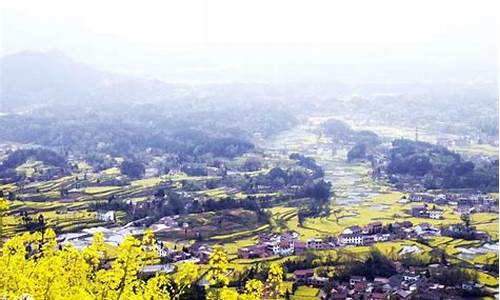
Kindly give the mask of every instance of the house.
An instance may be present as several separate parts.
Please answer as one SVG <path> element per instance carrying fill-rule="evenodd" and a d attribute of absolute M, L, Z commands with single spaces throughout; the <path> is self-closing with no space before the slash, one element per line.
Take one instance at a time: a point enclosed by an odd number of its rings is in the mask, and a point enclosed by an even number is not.
<path fill-rule="evenodd" d="M 348 234 L 346 235 L 353 234 L 360 234 L 362 232 L 362 228 L 360 226 L 354 225 L 355 226 L 346 227 L 348 228 L 344 229 L 343 234 Z"/>
<path fill-rule="evenodd" d="M 292 255 L 294 252 L 294 242 L 290 240 L 281 240 L 279 244 L 279 253 L 281 256 L 285 256 Z"/>
<path fill-rule="evenodd" d="M 339 236 L 339 243 L 342 245 L 363 245 L 363 237 L 365 237 L 361 234 L 343 234 Z"/>
<path fill-rule="evenodd" d="M 177 254 L 172 257 L 173 262 L 178 262 L 189 259 L 193 256 L 190 253 L 182 251 L 178 251 Z"/>
<path fill-rule="evenodd" d="M 349 282 L 350 285 L 353 286 L 357 283 L 360 282 L 364 282 L 366 281 L 366 277 L 362 276 L 351 276 Z"/>
<path fill-rule="evenodd" d="M 97 220 L 103 221 L 106 222 L 116 222 L 115 211 L 111 210 L 108 211 L 97 211 L 96 216 Z"/>
<path fill-rule="evenodd" d="M 265 246 L 267 251 L 271 252 L 274 255 L 279 255 L 280 253 L 280 245 L 279 241 L 275 240 L 273 241 L 272 241 L 264 243 Z"/>
<path fill-rule="evenodd" d="M 375 277 L 373 283 L 374 281 L 374 284 L 382 286 L 388 284 L 390 283 L 388 282 L 390 282 L 388 278 L 382 277 Z"/>
<path fill-rule="evenodd" d="M 156 265 L 147 265 L 141 268 L 140 273 L 150 275 L 161 273 L 169 274 L 174 272 L 175 271 L 175 267 L 171 264 L 158 264 Z"/>
<path fill-rule="evenodd" d="M 399 224 L 401 228 L 409 228 L 413 227 L 413 223 L 409 221 L 404 221 L 396 223 Z"/>
<path fill-rule="evenodd" d="M 374 242 L 375 241 L 375 237 L 374 236 L 370 236 L 359 234 L 343 234 L 339 236 L 339 243 L 342 245 L 354 245 L 359 246 L 368 245 Z"/>
<path fill-rule="evenodd" d="M 427 208 L 424 206 L 417 206 L 411 208 L 411 214 L 413 217 L 420 218 L 427 218 L 428 216 Z"/>
<path fill-rule="evenodd" d="M 441 219 L 443 215 L 443 211 L 442 209 L 434 208 L 430 210 L 429 209 L 428 214 L 429 218 L 434 219 Z"/>
<path fill-rule="evenodd" d="M 346 300 L 348 296 L 348 295 L 347 291 L 341 289 L 337 289 L 333 288 L 330 292 L 329 300 Z"/>
<path fill-rule="evenodd" d="M 394 275 L 393 275 L 388 278 L 389 282 L 388 283 L 393 290 L 396 290 L 400 288 L 404 281 L 404 277 L 400 274 L 396 274 Z"/>
<path fill-rule="evenodd" d="M 377 234 L 373 236 L 375 242 L 382 242 L 387 241 L 391 239 L 391 234 Z"/>
<path fill-rule="evenodd" d="M 159 224 L 163 224 L 170 228 L 174 228 L 179 227 L 179 224 L 177 220 L 175 220 L 175 218 L 170 216 L 166 216 L 161 218 L 160 218 L 158 222 Z"/>
<path fill-rule="evenodd" d="M 314 275 L 313 276 L 308 278 L 307 280 L 307 284 L 317 287 L 322 287 L 326 285 L 328 283 L 329 279 L 326 277 L 322 277 Z"/>
<path fill-rule="evenodd" d="M 405 281 L 413 282 L 417 281 L 420 277 L 419 275 L 413 272 L 404 272 L 402 275 Z"/>
<path fill-rule="evenodd" d="M 315 238 L 317 239 L 308 239 L 306 242 L 306 246 L 308 249 L 312 249 L 317 250 L 327 249 L 327 243 L 326 243 L 321 239 Z"/>
<path fill-rule="evenodd" d="M 375 300 L 389 300 L 390 298 L 390 294 L 387 292 L 372 292 L 370 296 L 370 299 Z"/>
<path fill-rule="evenodd" d="M 405 290 L 399 289 L 393 294 L 392 298 L 396 300 L 407 300 L 412 298 L 413 295 L 414 294 L 410 291 Z"/>
<path fill-rule="evenodd" d="M 297 255 L 302 255 L 306 250 L 306 243 L 302 241 L 294 241 L 294 253 Z"/>
<path fill-rule="evenodd" d="M 425 202 L 430 203 L 434 201 L 434 197 L 430 195 L 426 194 L 419 194 L 413 193 L 407 198 L 412 202 Z"/>
<path fill-rule="evenodd" d="M 365 226 L 365 230 L 364 231 L 368 234 L 376 234 L 381 232 L 383 228 L 383 226 L 382 222 L 378 221 L 370 223 L 369 224 Z"/>
<path fill-rule="evenodd" d="M 462 205 L 463 204 L 459 204 L 456 209 L 457 213 L 462 215 L 463 214 L 472 214 L 475 209 L 476 208 L 468 204 Z"/>
<path fill-rule="evenodd" d="M 363 236 L 362 245 L 369 245 L 374 243 L 375 241 L 375 237 L 373 236 L 369 236 L 365 235 Z"/>
<path fill-rule="evenodd" d="M 357 293 L 362 293 L 366 292 L 366 291 L 368 287 L 368 282 L 364 281 L 358 281 L 360 282 L 355 282 L 354 287 L 354 291 Z"/>
<path fill-rule="evenodd" d="M 314 270 L 312 269 L 304 269 L 302 270 L 298 270 L 294 271 L 294 276 L 296 284 L 297 283 L 307 283 L 308 279 L 314 276 Z"/>
<path fill-rule="evenodd" d="M 199 262 L 205 263 L 209 261 L 209 259 L 213 252 L 212 248 L 210 246 L 203 244 L 195 244 L 190 247 L 190 252 L 196 257 L 201 261 Z"/>
<path fill-rule="evenodd" d="M 171 255 L 173 251 L 174 250 L 167 249 L 169 248 L 164 247 L 163 242 L 157 242 L 156 245 L 156 247 L 159 257 L 167 257 Z"/>
<path fill-rule="evenodd" d="M 281 234 L 281 240 L 285 240 L 292 241 L 298 239 L 298 233 L 293 231 L 288 231 Z"/>
<path fill-rule="evenodd" d="M 440 231 L 432 226 L 432 225 L 427 223 L 423 223 L 418 225 L 415 227 L 415 233 L 420 236 L 427 235 L 435 236 L 440 234 Z"/>
<path fill-rule="evenodd" d="M 224 175 L 224 169 L 222 168 L 212 167 L 208 167 L 206 168 L 207 176 L 212 176 L 210 177 L 216 176 L 220 176 Z"/>
<path fill-rule="evenodd" d="M 254 246 L 239 248 L 237 254 L 239 259 L 240 258 L 248 259 L 251 258 L 263 258 L 269 256 L 268 252 L 266 251 L 265 246 L 261 245 L 256 245 L 258 246 Z"/>

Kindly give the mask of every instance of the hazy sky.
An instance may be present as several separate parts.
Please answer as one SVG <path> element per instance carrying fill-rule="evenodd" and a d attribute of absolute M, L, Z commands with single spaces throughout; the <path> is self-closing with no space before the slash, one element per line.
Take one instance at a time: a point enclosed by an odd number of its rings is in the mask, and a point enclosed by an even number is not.
<path fill-rule="evenodd" d="M 102 69 L 163 79 L 167 81 L 197 82 L 226 81 L 332 81 L 365 82 L 419 81 L 495 81 L 497 46 L 496 1 L 393 0 L 340 1 L 290 0 L 283 1 L 263 0 L 203 0 L 155 1 L 57 0 L 13 1 L 0 1 L 2 12 L 2 55 L 27 50 L 45 50 L 58 49 L 76 60 L 92 64 Z"/>

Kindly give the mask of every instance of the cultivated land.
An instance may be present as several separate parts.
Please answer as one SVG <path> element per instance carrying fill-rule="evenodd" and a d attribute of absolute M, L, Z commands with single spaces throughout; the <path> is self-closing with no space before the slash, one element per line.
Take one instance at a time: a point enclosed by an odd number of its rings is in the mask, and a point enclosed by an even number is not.
<path fill-rule="evenodd" d="M 222 245 L 229 256 L 231 267 L 240 273 L 262 262 L 296 260 L 296 256 L 271 256 L 263 258 L 237 258 L 238 249 L 257 244 L 259 234 L 272 232 L 279 233 L 294 231 L 300 240 L 315 238 L 327 239 L 342 233 L 345 228 L 356 225 L 363 226 L 378 220 L 384 224 L 409 221 L 416 225 L 424 222 L 439 227 L 462 222 L 460 216 L 449 206 L 436 206 L 443 209 L 443 218 L 438 220 L 413 217 L 410 212 L 412 204 L 399 201 L 407 194 L 396 190 L 386 183 L 372 180 L 370 164 L 366 162 L 346 163 L 347 149 L 337 146 L 328 138 L 318 133 L 322 118 L 311 118 L 293 129 L 282 133 L 270 141 L 264 141 L 257 145 L 268 167 L 255 172 L 240 172 L 246 177 L 269 172 L 269 166 L 290 166 L 289 154 L 300 153 L 313 158 L 325 170 L 325 179 L 332 182 L 335 195 L 330 198 L 330 212 L 328 216 L 307 218 L 301 226 L 299 222 L 298 209 L 292 200 L 282 202 L 266 209 L 270 214 L 270 224 L 259 222 L 255 212 L 239 208 L 179 216 L 179 222 L 189 224 L 189 228 L 203 235 L 203 242 L 211 246 Z M 167 184 L 182 192 L 185 183 L 198 183 L 220 178 L 216 176 L 188 176 L 184 174 L 167 175 L 132 181 L 124 185 L 100 185 L 106 182 L 121 177 L 120 170 L 116 167 L 92 174 L 85 162 L 78 162 L 81 173 L 49 181 L 32 183 L 24 186 L 12 184 L 1 186 L 1 190 L 14 192 L 24 200 L 11 202 L 9 215 L 4 219 L 5 235 L 10 236 L 25 229 L 19 216 L 20 211 L 28 211 L 34 215 L 43 214 L 46 223 L 61 233 L 78 232 L 83 229 L 101 226 L 112 227 L 125 224 L 125 212 L 117 212 L 115 223 L 98 220 L 91 205 L 115 196 L 136 203 L 143 202 L 160 187 Z M 421 257 L 433 257 L 433 249 L 442 249 L 450 263 L 459 264 L 465 268 L 472 268 L 476 264 L 487 264 L 498 260 L 498 213 L 478 213 L 471 216 L 471 223 L 479 230 L 487 232 L 491 236 L 492 242 L 469 241 L 447 237 L 434 237 L 425 243 L 416 239 L 377 242 L 371 246 L 348 246 L 338 249 L 317 251 L 326 257 L 337 257 L 340 261 L 347 256 L 362 260 L 373 247 L 390 257 L 397 257 L 403 249 L 414 246 L 419 248 Z M 280 193 L 247 194 L 235 188 L 218 187 L 194 192 L 196 196 L 218 200 L 228 197 L 245 200 L 248 196 L 278 198 Z M 157 231 L 157 237 L 169 247 L 177 247 L 193 245 L 198 241 L 192 232 L 179 229 Z M 292 299 L 318 299 L 319 289 L 301 285 L 293 294 Z M 368 127 L 387 137 L 415 134 L 408 131 L 382 127 Z M 498 289 L 498 278 L 480 270 L 479 281 L 491 289 Z M 492 154 L 493 150 L 486 146 L 465 148 L 464 151 Z M 85 181 L 75 188 L 76 178 L 85 175 Z M 22 166 L 28 173 L 33 165 L 27 164 Z M 432 139 L 432 135 L 424 133 L 422 139 Z M 61 189 L 67 189 L 68 193 L 61 196 Z M 335 274 L 335 267 L 327 270 Z M 286 278 L 294 278 L 290 272 Z M 491 244 L 497 247 L 485 247 Z"/>

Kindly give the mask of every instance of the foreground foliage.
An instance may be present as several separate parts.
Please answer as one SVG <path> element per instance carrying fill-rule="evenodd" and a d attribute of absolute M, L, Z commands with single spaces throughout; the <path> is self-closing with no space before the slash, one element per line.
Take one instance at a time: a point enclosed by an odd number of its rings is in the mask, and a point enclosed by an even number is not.
<path fill-rule="evenodd" d="M 152 264 L 157 257 L 154 250 L 156 242 L 152 231 L 146 231 L 141 240 L 129 235 L 120 245 L 115 260 L 110 260 L 107 256 L 102 233 L 96 234 L 91 245 L 82 250 L 77 249 L 71 245 L 58 245 L 54 231 L 48 228 L 42 232 L 26 233 L 13 237 L 3 243 L 0 255 L 0 299 L 148 299 L 152 300 L 167 299 L 180 299 L 200 278 L 198 266 L 192 263 L 184 263 L 179 265 L 174 275 L 158 274 L 148 279 L 141 275 L 141 270 L 145 265 Z M 264 298 L 265 285 L 262 281 L 252 279 L 246 283 L 244 292 L 240 294 L 235 290 L 227 287 L 229 281 L 228 274 L 228 261 L 225 252 L 220 248 L 216 248 L 209 261 L 209 269 L 206 275 L 208 283 L 206 287 L 208 299 L 226 299 L 255 300 Z M 272 265 L 268 277 L 269 294 L 272 298 L 281 296 L 283 291 L 282 285 L 283 268 L 279 265 Z M 8 207 L 6 201 L 1 201 L 1 211 L 5 212 Z"/>

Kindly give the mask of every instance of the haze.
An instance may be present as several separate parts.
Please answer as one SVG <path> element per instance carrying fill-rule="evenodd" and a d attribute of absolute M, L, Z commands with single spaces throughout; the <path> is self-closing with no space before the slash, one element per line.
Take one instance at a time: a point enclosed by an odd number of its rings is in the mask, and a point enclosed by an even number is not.
<path fill-rule="evenodd" d="M 202 1 L 2 1 L 2 56 L 26 50 L 58 50 L 77 61 L 87 63 L 103 70 L 158 79 L 169 82 L 197 83 L 216 82 L 328 82 L 333 81 L 353 83 L 418 82 L 494 82 L 496 78 L 496 1 Z"/>

